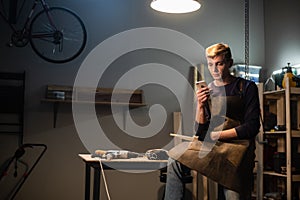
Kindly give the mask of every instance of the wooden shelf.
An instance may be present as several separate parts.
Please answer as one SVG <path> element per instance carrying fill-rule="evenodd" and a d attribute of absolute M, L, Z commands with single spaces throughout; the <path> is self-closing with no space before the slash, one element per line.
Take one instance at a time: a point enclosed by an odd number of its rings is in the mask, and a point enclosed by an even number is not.
<path fill-rule="evenodd" d="M 297 174 L 299 167 L 295 162 L 296 157 L 294 158 L 299 151 L 293 150 L 299 145 L 300 131 L 300 115 L 299 111 L 300 105 L 300 88 L 293 87 L 289 87 L 289 81 L 287 78 L 286 83 L 286 89 L 264 92 L 260 88 L 260 94 L 261 110 L 265 112 L 266 111 L 272 113 L 276 115 L 276 121 L 277 125 L 282 125 L 286 127 L 286 129 L 282 131 L 260 131 L 260 138 L 268 137 L 274 141 L 271 142 L 276 143 L 277 152 L 283 153 L 284 156 L 277 158 L 276 163 L 277 170 L 274 168 L 278 172 L 278 167 L 285 166 L 286 168 L 286 174 L 279 173 L 272 171 L 260 170 L 263 175 L 260 180 L 260 184 L 264 190 L 266 185 L 262 184 L 264 175 L 274 177 L 268 177 L 272 180 L 277 178 L 283 178 L 285 181 L 285 191 L 287 199 L 291 199 L 296 196 L 300 195 L 300 194 L 294 192 L 293 186 L 294 188 L 296 182 L 300 182 L 300 174 Z M 276 187 L 272 189 L 268 188 L 269 192 L 273 192 L 272 190 L 276 191 Z M 263 151 L 264 151 L 262 147 L 260 150 L 259 155 L 262 155 Z M 259 198 L 263 198 L 263 193 L 261 193 Z M 260 162 L 265 163 L 261 158 Z M 276 152 L 276 149 L 271 150 Z"/>
<path fill-rule="evenodd" d="M 300 131 L 298 130 L 292 130 L 292 137 L 300 137 Z"/>
<path fill-rule="evenodd" d="M 272 171 L 264 171 L 263 174 L 266 175 L 281 177 L 287 178 L 286 177 L 288 176 L 285 174 L 283 174 Z M 292 181 L 295 182 L 299 182 L 300 180 L 300 174 L 293 174 L 292 177 Z"/>
<path fill-rule="evenodd" d="M 285 131 L 265 131 L 264 133 L 268 135 L 278 135 L 282 134 L 282 136 L 286 136 L 284 134 L 288 133 Z M 291 133 L 291 137 L 300 137 L 300 131 L 298 130 L 292 130 Z"/>
<path fill-rule="evenodd" d="M 58 99 L 43 99 L 40 101 L 47 103 L 60 103 L 69 104 L 73 103 L 84 104 L 90 104 L 94 103 L 96 105 L 108 105 L 106 106 L 113 105 L 125 106 L 134 107 L 140 107 L 148 105 L 144 103 L 133 103 L 117 102 L 99 102 L 83 101 L 62 100 Z"/>
<path fill-rule="evenodd" d="M 264 92 L 264 96 L 265 95 L 272 97 L 276 97 L 278 95 L 285 94 L 286 89 L 285 91 L 285 89 L 282 89 L 278 90 L 268 91 Z M 300 88 L 295 87 L 291 87 L 290 89 L 290 93 L 291 95 L 294 94 L 300 94 Z"/>
<path fill-rule="evenodd" d="M 131 108 L 134 108 L 146 106 L 144 102 L 143 95 L 143 90 L 118 89 L 106 88 L 98 88 L 94 89 L 83 87 L 79 87 L 75 88 L 71 86 L 49 85 L 46 88 L 46 97 L 40 100 L 41 102 L 48 103 L 53 103 L 53 107 L 54 119 L 53 126 L 56 127 L 57 114 L 58 110 L 59 104 L 74 104 L 72 103 L 81 104 L 95 104 L 95 106 L 127 106 Z M 95 101 L 90 101 L 92 95 L 95 99 Z M 129 102 L 125 102 L 129 100 Z"/>
<path fill-rule="evenodd" d="M 276 176 L 281 177 L 285 177 L 286 179 L 287 175 L 285 174 L 283 174 L 272 171 L 264 171 L 263 174 L 265 175 Z"/>
<path fill-rule="evenodd" d="M 263 133 L 267 134 L 271 134 L 269 135 L 274 134 L 276 134 L 274 135 L 279 134 L 286 134 L 286 131 L 266 131 Z"/>

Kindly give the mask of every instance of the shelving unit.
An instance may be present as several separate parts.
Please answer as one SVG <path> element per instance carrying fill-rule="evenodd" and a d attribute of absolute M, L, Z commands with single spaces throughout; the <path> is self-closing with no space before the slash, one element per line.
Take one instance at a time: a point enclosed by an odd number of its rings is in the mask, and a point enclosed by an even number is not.
<path fill-rule="evenodd" d="M 20 146 L 23 142 L 24 116 L 24 104 L 25 82 L 25 73 L 26 72 L 22 73 L 0 72 L 0 134 L 9 134 L 18 136 L 18 142 Z"/>
<path fill-rule="evenodd" d="M 135 108 L 145 106 L 143 95 L 143 90 L 118 89 L 106 88 L 97 88 L 94 90 L 90 88 L 86 88 L 82 87 L 74 88 L 71 86 L 52 85 L 48 85 L 46 88 L 46 93 L 45 97 L 40 101 L 47 103 L 53 103 L 53 126 L 56 127 L 58 108 L 60 104 L 70 104 L 74 103 L 83 104 L 88 104 L 93 103 L 99 106 L 109 106 L 113 105 L 120 106 L 128 106 L 131 108 Z M 90 99 L 94 99 L 96 101 L 91 101 Z"/>
<path fill-rule="evenodd" d="M 265 92 L 260 96 L 263 98 L 261 106 L 261 110 L 265 112 L 266 106 L 270 113 L 276 114 L 277 120 L 277 125 L 280 125 L 286 129 L 282 130 L 277 130 L 263 131 L 259 134 L 262 134 L 265 141 L 272 142 L 276 145 L 275 149 L 279 156 L 284 156 L 281 158 L 275 158 L 273 165 L 274 169 L 268 169 L 264 165 L 262 172 L 262 177 L 263 184 L 261 184 L 264 190 L 259 199 L 263 199 L 263 195 L 267 193 L 283 193 L 286 199 L 290 200 L 295 199 L 300 199 L 300 167 L 296 162 L 295 156 L 300 155 L 300 111 L 300 88 L 290 87 L 288 78 L 286 81 L 286 89 Z M 275 188 L 272 188 L 273 192 L 267 187 L 275 186 Z M 266 149 L 261 150 L 266 152 Z"/>

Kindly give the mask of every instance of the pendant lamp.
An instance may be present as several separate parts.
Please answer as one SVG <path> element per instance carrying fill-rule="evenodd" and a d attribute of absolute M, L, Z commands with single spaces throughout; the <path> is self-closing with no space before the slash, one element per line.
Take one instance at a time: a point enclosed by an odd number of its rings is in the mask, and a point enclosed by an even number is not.
<path fill-rule="evenodd" d="M 197 10 L 201 7 L 201 4 L 196 0 L 152 0 L 151 4 L 150 5 L 153 9 L 161 12 L 170 13 L 186 13 L 193 12 Z"/>

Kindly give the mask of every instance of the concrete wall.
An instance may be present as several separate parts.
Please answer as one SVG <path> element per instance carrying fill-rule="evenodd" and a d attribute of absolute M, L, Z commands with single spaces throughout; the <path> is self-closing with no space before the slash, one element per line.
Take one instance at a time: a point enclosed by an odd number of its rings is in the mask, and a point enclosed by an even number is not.
<path fill-rule="evenodd" d="M 278 70 L 283 67 L 287 66 L 287 63 L 291 63 L 291 65 L 296 65 L 300 63 L 300 59 L 299 55 L 300 51 L 300 45 L 299 35 L 300 31 L 299 22 L 300 15 L 297 9 L 299 7 L 300 3 L 299 1 L 289 0 L 284 3 L 280 1 L 276 0 L 264 0 L 265 26 L 265 66 L 267 70 L 266 76 L 269 77 L 274 70 Z"/>

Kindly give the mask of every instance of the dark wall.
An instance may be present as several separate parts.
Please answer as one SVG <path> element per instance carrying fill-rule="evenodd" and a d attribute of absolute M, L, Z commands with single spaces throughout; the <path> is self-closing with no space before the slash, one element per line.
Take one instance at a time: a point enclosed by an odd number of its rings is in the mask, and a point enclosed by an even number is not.
<path fill-rule="evenodd" d="M 53 129 L 53 104 L 40 103 L 45 93 L 45 86 L 49 84 L 68 85 L 73 85 L 82 66 L 88 62 L 91 55 L 94 55 L 93 61 L 96 71 L 106 69 L 105 76 L 99 77 L 94 73 L 86 79 L 86 84 L 95 80 L 91 77 L 101 78 L 100 86 L 111 87 L 127 72 L 139 66 L 143 66 L 148 70 L 152 63 L 153 69 L 162 69 L 163 65 L 173 70 L 174 74 L 162 72 L 160 73 L 138 74 L 124 83 L 124 88 L 132 88 L 137 81 L 143 81 L 150 77 L 154 80 L 160 75 L 164 75 L 160 80 L 173 85 L 163 85 L 157 82 L 141 86 L 144 90 L 145 100 L 148 106 L 130 111 L 130 113 L 138 124 L 144 126 L 151 122 L 149 116 L 149 109 L 152 104 L 161 104 L 165 109 L 165 122 L 159 131 L 154 127 L 140 137 L 147 137 L 151 135 L 158 141 L 138 139 L 142 142 L 137 144 L 123 135 L 119 142 L 125 146 L 131 144 L 141 151 L 151 148 L 160 148 L 171 145 L 173 141 L 168 135 L 173 129 L 172 112 L 184 110 L 188 111 L 184 118 L 184 134 L 192 134 L 193 102 L 193 94 L 187 90 L 190 84 L 174 79 L 174 75 L 181 75 L 188 81 L 190 76 L 190 67 L 204 63 L 203 56 L 203 48 L 215 42 L 224 42 L 230 45 L 236 63 L 244 63 L 244 2 L 237 0 L 221 1 L 217 0 L 203 1 L 201 9 L 194 13 L 178 15 L 165 14 L 154 11 L 149 7 L 150 1 L 128 0 L 101 1 L 97 0 L 67 0 L 63 1 L 53 0 L 48 3 L 53 6 L 63 6 L 75 11 L 84 21 L 88 34 L 87 46 L 79 57 L 70 62 L 62 64 L 55 64 L 44 61 L 34 53 L 29 45 L 23 48 L 11 47 L 6 46 L 11 34 L 8 26 L 0 19 L 0 60 L 1 70 L 17 72 L 26 71 L 25 122 L 24 143 L 42 143 L 48 145 L 48 150 L 17 195 L 17 199 L 82 199 L 84 195 L 84 164 L 78 157 L 78 153 L 88 153 L 89 145 L 81 141 L 82 134 L 75 125 L 71 105 L 60 105 L 57 118 L 57 127 Z M 157 171 L 149 173 L 132 174 L 116 172 L 106 172 L 112 199 L 157 199 L 162 185 L 159 180 Z M 136 49 L 121 55 L 108 65 L 104 64 L 114 52 L 123 48 L 127 50 L 136 46 L 139 38 L 128 41 L 121 40 L 121 43 L 115 43 L 105 50 L 103 54 L 97 54 L 100 47 L 112 37 L 129 30 L 134 31 L 143 27 L 149 27 L 153 30 L 163 28 L 177 32 L 163 39 L 158 36 L 153 42 L 158 45 L 165 42 L 172 47 L 169 51 L 157 47 L 145 46 L 141 49 Z M 263 3 L 259 0 L 252 0 L 250 6 L 250 64 L 259 65 L 265 67 L 265 61 Z M 0 135 L 1 163 L 14 152 L 17 147 L 15 136 Z M 107 134 L 123 134 L 112 121 L 112 116 L 108 114 L 107 107 L 98 107 L 100 125 L 111 131 Z M 265 23 L 270 35 L 271 29 L 269 24 L 270 18 L 268 14 Z M 146 40 L 153 35 L 147 32 L 150 35 L 141 35 L 142 39 Z M 103 148 L 104 144 L 99 140 L 99 148 Z M 122 113 L 116 116 L 123 120 Z M 162 110 L 151 110 L 156 114 Z M 181 100 L 176 99 L 177 95 L 181 96 Z M 174 92 L 172 88 L 181 88 Z M 103 58 L 104 53 L 108 53 L 107 57 Z M 26 1 L 27 6 L 31 1 Z M 187 41 L 192 42 L 189 46 Z"/>
<path fill-rule="evenodd" d="M 300 25 L 299 19 L 300 17 L 299 10 L 300 2 L 295 0 L 288 0 L 283 3 L 278 0 L 264 0 L 265 26 L 265 57 L 267 73 L 266 76 L 270 76 L 273 71 L 281 69 L 283 67 L 287 66 L 287 63 L 291 63 L 291 65 L 296 65 L 300 63 L 300 59 L 299 55 L 300 51 L 300 39 L 299 41 Z"/>

